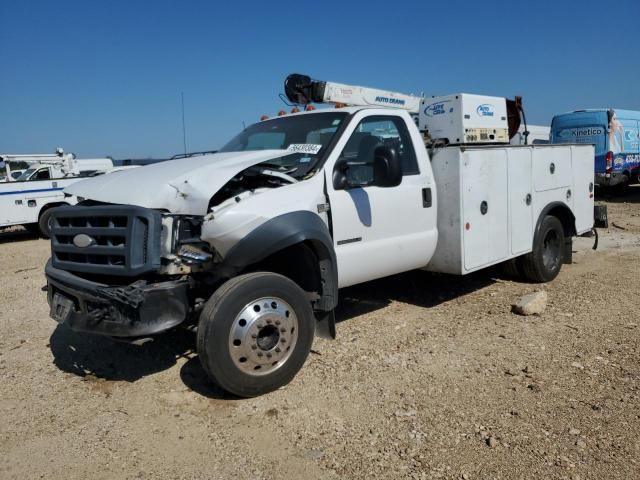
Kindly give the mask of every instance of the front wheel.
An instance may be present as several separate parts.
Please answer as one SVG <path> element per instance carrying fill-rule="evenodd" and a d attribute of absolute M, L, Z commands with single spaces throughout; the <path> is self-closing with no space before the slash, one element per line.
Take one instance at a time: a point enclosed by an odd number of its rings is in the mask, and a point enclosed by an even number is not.
<path fill-rule="evenodd" d="M 315 319 L 307 294 L 295 283 L 282 275 L 266 272 L 257 272 L 239 276 L 226 282 L 211 296 L 200 315 L 197 338 L 199 359 L 208 375 L 226 391 L 241 397 L 251 397 L 270 392 L 290 382 L 304 364 L 311 348 L 315 331 Z"/>
<path fill-rule="evenodd" d="M 536 282 L 548 282 L 552 280 L 559 274 L 564 258 L 564 245 L 565 241 L 563 225 L 557 217 L 548 215 L 543 218 L 539 231 L 534 240 L 533 251 L 521 258 L 523 259 L 521 264 L 524 275 L 528 280 Z"/>
<path fill-rule="evenodd" d="M 41 213 L 39 218 L 38 225 L 39 233 L 46 239 L 50 238 L 51 234 L 51 219 L 53 212 L 53 208 L 49 208 Z"/>

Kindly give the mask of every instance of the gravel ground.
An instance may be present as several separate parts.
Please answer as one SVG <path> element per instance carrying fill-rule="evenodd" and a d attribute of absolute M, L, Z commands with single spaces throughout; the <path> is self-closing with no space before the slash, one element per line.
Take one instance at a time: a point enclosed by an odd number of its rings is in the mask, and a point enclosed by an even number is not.
<path fill-rule="evenodd" d="M 494 269 L 462 278 L 412 272 L 342 291 L 337 341 L 317 340 L 305 367 L 290 385 L 264 397 L 246 400 L 230 398 L 208 381 L 197 358 L 193 333 L 181 330 L 166 334 L 140 348 L 97 337 L 79 336 L 49 320 L 42 269 L 49 253 L 48 242 L 30 237 L 17 228 L 0 234 L 0 270 L 2 281 L 0 329 L 0 478 L 109 479 L 115 478 L 258 479 L 356 479 L 385 478 L 518 479 L 640 479 L 640 347 L 639 332 L 640 188 L 625 197 L 608 199 L 611 228 L 601 232 L 599 251 L 591 251 L 592 239 L 576 240 L 574 259 L 553 282 L 541 286 L 512 281 Z M 511 305 L 519 296 L 542 288 L 548 292 L 548 307 L 541 316 L 523 317 L 511 313 Z"/>

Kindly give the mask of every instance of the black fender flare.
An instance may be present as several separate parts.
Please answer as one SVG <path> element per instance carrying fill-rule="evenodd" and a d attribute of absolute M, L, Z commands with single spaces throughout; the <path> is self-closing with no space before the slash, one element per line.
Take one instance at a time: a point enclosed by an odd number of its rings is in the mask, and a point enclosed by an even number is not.
<path fill-rule="evenodd" d="M 288 247 L 304 242 L 310 244 L 318 259 L 320 276 L 322 284 L 321 298 L 316 302 L 316 309 L 326 312 L 330 312 L 336 307 L 338 300 L 338 278 L 337 261 L 332 238 L 326 225 L 318 215 L 310 211 L 294 211 L 270 219 L 252 231 L 229 250 L 222 263 L 224 270 L 233 276 L 248 266 L 256 263 Z"/>
<path fill-rule="evenodd" d="M 559 201 L 555 201 L 546 205 L 541 211 L 536 222 L 533 238 L 534 246 L 538 237 L 543 219 L 551 212 L 556 209 L 560 209 L 566 217 L 563 218 L 559 218 L 565 228 L 564 264 L 568 264 L 572 263 L 572 237 L 576 234 L 575 217 L 571 209 L 566 203 Z M 566 235 L 566 230 L 567 226 L 571 229 L 569 231 L 570 235 Z M 568 220 L 570 225 L 565 225 Z"/>

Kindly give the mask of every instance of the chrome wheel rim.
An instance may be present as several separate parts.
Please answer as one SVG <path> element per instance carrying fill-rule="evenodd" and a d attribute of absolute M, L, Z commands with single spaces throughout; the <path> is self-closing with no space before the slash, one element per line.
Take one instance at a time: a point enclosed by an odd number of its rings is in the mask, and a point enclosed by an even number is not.
<path fill-rule="evenodd" d="M 249 375 L 259 376 L 272 373 L 286 363 L 293 351 L 297 340 L 298 330 L 298 320 L 292 307 L 279 297 L 263 297 L 247 304 L 234 319 L 229 336 L 229 350 L 232 359 L 237 368 Z"/>

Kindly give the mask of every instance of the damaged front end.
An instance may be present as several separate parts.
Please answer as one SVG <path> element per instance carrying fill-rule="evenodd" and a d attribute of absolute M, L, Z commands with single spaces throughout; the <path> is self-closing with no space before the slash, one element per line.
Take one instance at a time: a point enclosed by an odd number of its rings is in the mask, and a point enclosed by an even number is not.
<path fill-rule="evenodd" d="M 165 214 L 154 210 L 128 205 L 82 206 L 57 208 L 52 218 L 52 256 L 45 269 L 51 317 L 77 331 L 119 337 L 135 337 L 155 334 L 173 327 L 185 321 L 194 310 L 196 289 L 192 274 L 206 269 L 214 259 L 214 253 L 207 244 L 200 241 L 199 234 L 203 217 Z"/>
<path fill-rule="evenodd" d="M 51 317 L 77 331 L 119 337 L 141 337 L 158 333 L 195 318 L 205 301 L 220 283 L 238 272 L 238 266 L 224 263 L 229 250 L 251 231 L 268 219 L 265 215 L 244 207 L 259 195 L 286 185 L 301 184 L 285 172 L 274 170 L 263 165 L 251 165 L 231 175 L 204 204 L 205 189 L 194 180 L 180 182 L 175 204 L 178 208 L 186 201 L 193 202 L 188 212 L 172 213 L 163 208 L 104 203 L 91 199 L 72 207 L 55 208 L 51 222 L 51 240 L 52 256 L 45 269 Z M 287 203 L 281 203 L 286 211 L 290 208 Z M 201 210 L 203 215 L 188 213 Z"/>
<path fill-rule="evenodd" d="M 224 277 L 221 266 L 222 257 L 210 243 L 202 240 L 203 224 L 213 221 L 214 213 L 203 215 L 172 214 L 138 206 L 94 204 L 89 202 L 84 205 L 56 208 L 51 221 L 51 241 L 52 255 L 45 269 L 51 317 L 59 323 L 64 324 L 76 331 L 118 337 L 137 337 L 153 335 L 171 328 L 195 317 L 214 286 L 220 283 Z M 256 195 L 255 191 L 238 192 L 234 185 L 234 198 L 224 198 L 221 204 L 210 207 L 221 213 L 248 196 Z"/>
<path fill-rule="evenodd" d="M 59 323 L 66 325 L 75 331 L 118 337 L 140 337 L 158 333 L 180 324 L 187 318 L 189 311 L 189 279 L 172 280 L 161 282 L 150 282 L 143 280 L 138 280 L 129 285 L 115 286 L 105 285 L 53 267 L 50 259 L 45 268 L 50 316 Z"/>

